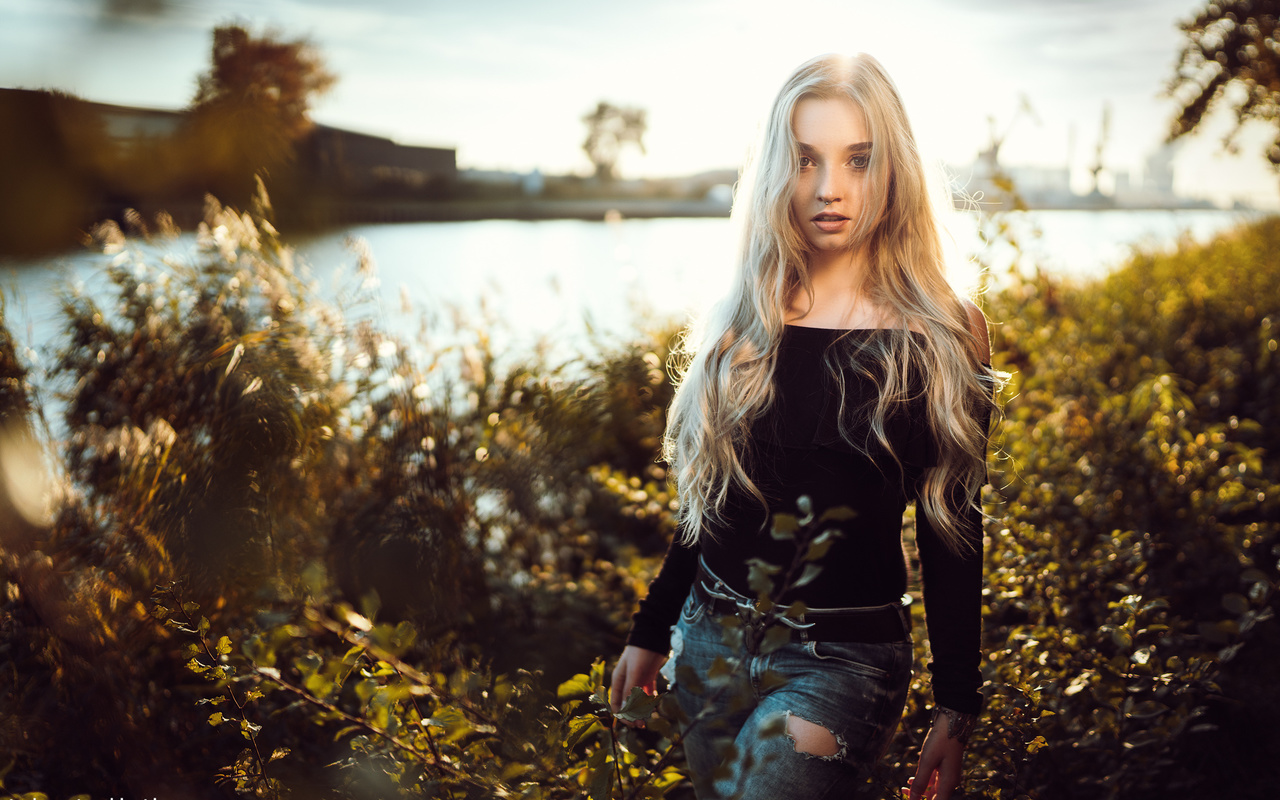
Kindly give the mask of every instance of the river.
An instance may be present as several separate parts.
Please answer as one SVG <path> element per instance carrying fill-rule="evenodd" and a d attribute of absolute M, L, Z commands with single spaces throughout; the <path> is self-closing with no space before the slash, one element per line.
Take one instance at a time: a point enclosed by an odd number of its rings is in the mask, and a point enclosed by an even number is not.
<path fill-rule="evenodd" d="M 382 323 L 393 331 L 411 336 L 422 312 L 439 317 L 452 307 L 475 315 L 482 306 L 514 343 L 546 338 L 562 344 L 580 342 L 587 327 L 622 337 L 654 318 L 684 318 L 705 308 L 723 292 L 731 273 L 732 233 L 726 218 L 628 219 L 606 222 L 563 220 L 525 222 L 501 220 L 367 225 L 291 241 L 322 295 L 333 297 L 347 285 L 356 260 L 348 240 L 363 240 L 377 265 Z M 1137 248 L 1172 248 L 1183 237 L 1203 242 L 1219 231 L 1259 217 L 1259 213 L 1219 211 L 1031 211 L 1006 216 L 1026 248 L 1022 266 L 1035 264 L 1057 275 L 1084 278 L 1106 274 Z M 60 330 L 56 288 L 69 281 L 92 287 L 110 257 L 85 251 L 34 261 L 0 260 L 0 285 L 6 296 L 6 322 L 35 366 L 45 359 Z M 962 286 L 975 278 L 965 258 L 980 253 L 998 280 L 1012 254 L 1003 244 L 983 250 L 974 215 L 958 212 L 948 223 L 960 267 L 953 279 Z M 187 234 L 168 246 L 178 251 L 190 248 L 194 238 Z"/>

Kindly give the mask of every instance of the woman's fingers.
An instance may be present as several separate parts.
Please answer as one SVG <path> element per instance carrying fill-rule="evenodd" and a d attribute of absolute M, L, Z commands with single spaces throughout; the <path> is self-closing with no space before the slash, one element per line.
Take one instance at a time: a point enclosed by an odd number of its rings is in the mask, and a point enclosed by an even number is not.
<path fill-rule="evenodd" d="M 615 713 L 619 710 L 630 690 L 628 682 L 629 675 L 628 660 L 628 654 L 624 652 L 613 672 L 609 698 L 611 708 Z"/>
<path fill-rule="evenodd" d="M 633 688 L 639 686 L 648 694 L 654 694 L 656 690 L 656 678 L 659 670 L 665 659 L 664 655 L 633 646 L 626 646 L 612 674 L 609 697 L 609 702 L 613 711 L 617 712 L 627 700 Z"/>
<path fill-rule="evenodd" d="M 961 779 L 964 744 L 958 739 L 949 738 L 943 734 L 942 729 L 932 728 L 927 736 L 921 751 L 919 764 L 914 777 L 910 782 L 910 800 L 950 800 Z"/>
<path fill-rule="evenodd" d="M 938 790 L 937 777 L 938 779 L 937 766 L 932 759 L 922 753 L 921 761 L 914 777 L 909 779 L 910 800 L 934 800 Z"/>

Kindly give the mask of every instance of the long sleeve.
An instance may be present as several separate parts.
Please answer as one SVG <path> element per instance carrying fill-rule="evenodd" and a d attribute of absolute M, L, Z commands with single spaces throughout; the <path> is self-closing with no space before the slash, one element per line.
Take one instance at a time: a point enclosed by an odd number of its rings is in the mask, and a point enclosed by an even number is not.
<path fill-rule="evenodd" d="M 952 550 L 941 537 L 929 516 L 917 500 L 916 543 L 920 558 L 927 633 L 932 659 L 929 665 L 935 704 L 964 713 L 978 713 L 982 705 L 980 664 L 981 656 L 981 624 L 983 573 L 983 523 L 981 511 L 981 487 L 977 488 L 961 515 L 961 529 L 963 544 L 959 553 Z M 989 422 L 989 412 L 980 415 L 985 431 Z"/>
<path fill-rule="evenodd" d="M 963 516 L 964 537 L 969 547 L 959 554 L 952 551 L 940 537 L 928 516 L 917 505 L 916 542 L 920 557 L 927 632 L 932 658 L 929 667 L 935 704 L 966 713 L 978 714 L 982 705 L 980 669 L 983 548 L 981 514 L 977 509 L 967 508 Z"/>
<path fill-rule="evenodd" d="M 673 540 L 658 573 L 650 584 L 647 594 L 639 603 L 638 611 L 633 615 L 632 627 L 626 644 L 665 654 L 670 650 L 671 626 L 676 623 L 682 606 L 696 575 L 698 562 L 698 547 L 687 547 Z"/>

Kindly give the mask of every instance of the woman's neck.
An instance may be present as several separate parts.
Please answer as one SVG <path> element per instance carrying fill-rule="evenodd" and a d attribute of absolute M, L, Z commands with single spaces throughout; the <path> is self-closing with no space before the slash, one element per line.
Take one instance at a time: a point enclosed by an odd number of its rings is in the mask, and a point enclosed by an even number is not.
<path fill-rule="evenodd" d="M 808 268 L 813 294 L 811 307 L 809 295 L 799 288 L 790 299 L 786 317 L 787 322 L 817 327 L 842 328 L 889 327 L 889 321 L 885 319 L 881 309 L 876 308 L 867 296 L 865 282 L 868 271 L 868 249 L 864 247 L 857 250 L 821 251 L 810 254 Z"/>

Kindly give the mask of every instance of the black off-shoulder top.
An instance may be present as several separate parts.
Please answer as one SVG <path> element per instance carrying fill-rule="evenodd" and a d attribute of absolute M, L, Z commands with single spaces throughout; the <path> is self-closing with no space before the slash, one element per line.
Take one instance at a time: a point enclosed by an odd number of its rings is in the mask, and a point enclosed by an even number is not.
<path fill-rule="evenodd" d="M 729 493 L 721 525 L 709 524 L 694 548 L 673 543 L 634 618 L 628 644 L 663 653 L 670 648 L 670 631 L 693 581 L 699 554 L 714 572 L 738 592 L 749 595 L 747 561 L 754 557 L 780 566 L 792 563 L 794 543 L 770 537 L 768 521 L 774 513 L 798 514 L 797 498 L 808 496 L 816 513 L 847 506 L 856 516 L 835 525 L 843 531 L 822 561 L 822 571 L 810 584 L 789 591 L 783 602 L 802 601 L 810 607 L 876 606 L 898 601 L 907 589 L 908 574 L 901 539 L 902 515 L 934 457 L 922 396 L 917 392 L 886 420 L 886 433 L 898 458 L 893 460 L 871 435 L 866 406 L 878 399 L 877 367 L 849 367 L 851 353 L 873 336 L 909 335 L 889 330 L 836 330 L 787 325 L 780 345 L 775 372 L 775 403 L 752 425 L 743 457 L 745 469 L 769 502 L 768 510 L 738 486 Z M 982 520 L 976 508 L 965 511 L 962 532 L 973 548 L 957 554 L 945 545 L 926 514 L 917 509 L 916 544 L 920 558 L 934 700 L 939 705 L 966 713 L 977 713 L 981 705 L 979 664 L 982 572 Z M 829 356 L 843 366 L 844 397 L 826 362 Z"/>

